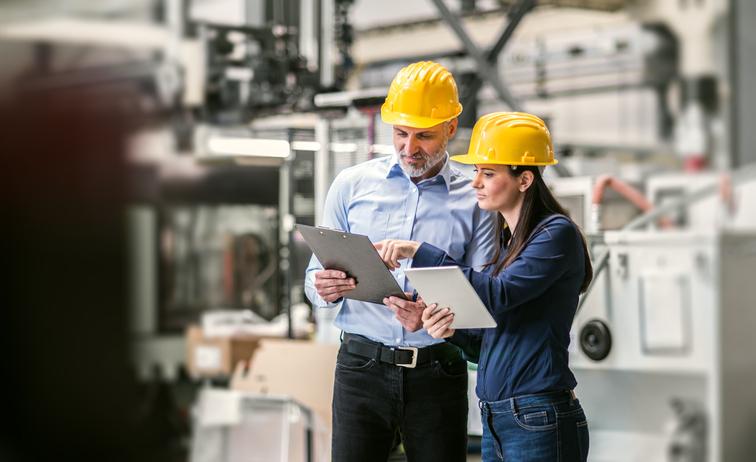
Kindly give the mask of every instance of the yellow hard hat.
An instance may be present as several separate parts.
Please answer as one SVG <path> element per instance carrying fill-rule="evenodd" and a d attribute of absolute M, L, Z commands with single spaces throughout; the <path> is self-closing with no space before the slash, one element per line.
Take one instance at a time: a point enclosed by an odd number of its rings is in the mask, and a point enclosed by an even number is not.
<path fill-rule="evenodd" d="M 550 134 L 543 120 L 531 114 L 519 112 L 495 112 L 483 116 L 475 124 L 467 154 L 451 156 L 452 160 L 465 164 L 497 164 L 527 166 L 544 166 L 556 164 Z"/>
<path fill-rule="evenodd" d="M 411 64 L 401 69 L 397 74 L 392 82 L 381 110 L 382 119 L 386 124 L 407 126 L 415 128 L 428 128 L 457 117 L 462 111 L 462 106 L 459 101 L 457 87 L 452 74 L 445 68 L 439 64 L 431 61 L 423 61 Z"/>

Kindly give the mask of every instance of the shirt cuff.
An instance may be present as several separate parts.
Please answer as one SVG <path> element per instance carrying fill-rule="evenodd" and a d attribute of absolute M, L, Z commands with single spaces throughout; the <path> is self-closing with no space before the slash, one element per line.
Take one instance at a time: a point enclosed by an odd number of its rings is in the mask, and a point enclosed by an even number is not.
<path fill-rule="evenodd" d="M 412 267 L 433 267 L 442 265 L 446 255 L 444 251 L 433 246 L 433 245 L 423 242 L 416 252 L 413 258 Z"/>
<path fill-rule="evenodd" d="M 310 302 L 313 309 L 331 309 L 336 308 L 340 306 L 344 300 L 342 297 L 332 302 L 328 302 L 321 298 L 313 286 L 308 286 L 306 280 L 305 287 L 305 293 Z"/>
<path fill-rule="evenodd" d="M 340 306 L 344 300 L 344 299 L 345 298 L 341 297 L 340 298 L 332 302 L 327 302 L 321 298 L 319 298 L 319 302 L 320 302 L 317 306 L 317 308 L 328 309 L 332 309 Z"/>

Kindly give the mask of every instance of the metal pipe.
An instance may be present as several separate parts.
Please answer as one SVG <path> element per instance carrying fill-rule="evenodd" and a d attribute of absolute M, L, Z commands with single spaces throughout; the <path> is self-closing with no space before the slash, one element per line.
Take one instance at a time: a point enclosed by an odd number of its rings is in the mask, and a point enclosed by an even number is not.
<path fill-rule="evenodd" d="M 321 86 L 327 88 L 333 85 L 335 79 L 334 66 L 333 45 L 335 40 L 334 21 L 335 9 L 334 0 L 320 0 L 320 39 L 319 48 L 320 56 L 319 65 Z"/>
<path fill-rule="evenodd" d="M 602 175 L 597 179 L 593 189 L 592 208 L 591 232 L 600 232 L 600 215 L 601 207 L 606 189 L 611 188 L 643 212 L 647 212 L 653 209 L 653 204 L 646 198 L 644 194 L 629 184 L 611 175 Z M 661 223 L 663 227 L 669 227 L 673 225 L 670 220 L 662 219 Z"/>
<path fill-rule="evenodd" d="M 588 296 L 591 292 L 599 276 L 604 268 L 608 266 L 609 254 L 610 254 L 608 248 L 596 259 L 594 264 L 593 271 L 593 277 L 591 281 L 583 294 L 579 298 L 579 300 L 577 308 L 576 313 L 579 312 Z"/>
<path fill-rule="evenodd" d="M 293 201 L 295 186 L 293 174 L 293 164 L 297 153 L 291 148 L 289 155 L 279 169 L 279 240 L 278 251 L 281 288 L 279 295 L 280 309 L 287 314 L 287 338 L 293 338 L 292 301 L 293 269 L 292 258 L 292 238 L 295 221 L 293 206 Z M 293 140 L 293 130 L 287 130 L 287 136 L 290 147 Z"/>
<path fill-rule="evenodd" d="M 713 184 L 696 190 L 666 204 L 651 210 L 634 219 L 621 229 L 625 231 L 638 229 L 658 219 L 663 215 L 677 210 L 690 205 L 706 198 L 720 190 L 720 184 Z M 607 248 L 595 261 L 594 272 L 593 279 L 586 290 L 581 296 L 578 305 L 577 312 L 581 309 L 586 299 L 591 292 L 596 280 L 603 270 L 608 266 L 609 252 Z M 739 169 L 731 175 L 732 180 L 731 183 L 733 188 L 743 183 L 756 178 L 756 164 L 751 164 Z"/>
<path fill-rule="evenodd" d="M 715 183 L 684 195 L 679 199 L 672 201 L 665 205 L 654 209 L 636 218 L 626 225 L 622 230 L 631 230 L 640 228 L 652 222 L 657 219 L 662 215 L 682 208 L 706 198 L 711 195 L 720 191 L 721 184 Z M 749 180 L 756 178 L 756 164 L 751 164 L 741 168 L 732 174 L 732 186 L 734 187 Z"/>
<path fill-rule="evenodd" d="M 330 146 L 331 142 L 331 122 L 327 119 L 320 119 L 317 123 L 315 129 L 315 139 L 319 147 L 318 151 L 314 153 L 315 158 L 314 163 L 314 191 L 315 213 L 315 224 L 322 224 L 324 205 L 330 182 L 331 168 L 330 162 L 331 158 Z"/>

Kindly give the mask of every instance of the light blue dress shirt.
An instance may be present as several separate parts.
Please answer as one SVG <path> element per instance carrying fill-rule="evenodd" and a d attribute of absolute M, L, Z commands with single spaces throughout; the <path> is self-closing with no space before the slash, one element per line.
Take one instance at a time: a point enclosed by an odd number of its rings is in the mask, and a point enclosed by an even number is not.
<path fill-rule="evenodd" d="M 494 237 L 495 215 L 479 209 L 470 179 L 449 164 L 448 154 L 440 173 L 415 185 L 400 167 L 397 156 L 393 155 L 371 160 L 343 170 L 334 180 L 327 195 L 321 226 L 366 235 L 373 243 L 388 238 L 428 242 L 461 263 L 479 269 L 492 258 L 496 243 Z M 339 309 L 334 324 L 343 331 L 364 336 L 387 345 L 421 347 L 444 341 L 433 339 L 423 328 L 413 333 L 404 329 L 390 309 L 382 305 L 346 299 L 336 303 L 326 303 L 317 293 L 314 286 L 314 274 L 323 268 L 313 255 L 306 271 L 305 286 L 306 295 L 315 308 Z M 411 266 L 411 260 L 401 260 L 401 267 L 392 273 L 400 285 L 407 291 L 414 290 L 405 278 L 404 269 Z"/>

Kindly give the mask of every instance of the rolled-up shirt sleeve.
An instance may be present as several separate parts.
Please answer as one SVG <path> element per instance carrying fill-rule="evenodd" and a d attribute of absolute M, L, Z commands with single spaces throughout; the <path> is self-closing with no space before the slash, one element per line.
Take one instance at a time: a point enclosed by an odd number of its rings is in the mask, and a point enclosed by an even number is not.
<path fill-rule="evenodd" d="M 323 217 L 320 225 L 330 228 L 350 232 L 347 216 L 347 205 L 345 199 L 349 184 L 339 175 L 334 181 L 329 189 L 323 210 Z M 342 299 L 332 303 L 327 302 L 321 298 L 318 294 L 314 284 L 315 278 L 315 273 L 322 270 L 322 266 L 314 254 L 311 257 L 305 273 L 305 284 L 304 282 L 305 293 L 314 308 L 337 308 L 341 305 Z"/>

